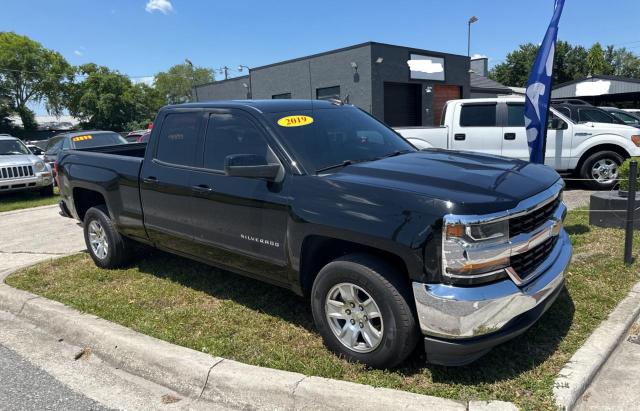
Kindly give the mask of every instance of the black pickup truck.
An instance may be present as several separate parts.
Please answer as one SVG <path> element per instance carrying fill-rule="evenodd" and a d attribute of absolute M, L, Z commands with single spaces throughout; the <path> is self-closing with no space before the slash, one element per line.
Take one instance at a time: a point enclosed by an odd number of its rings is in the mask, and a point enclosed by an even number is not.
<path fill-rule="evenodd" d="M 62 214 L 82 220 L 88 249 L 97 266 L 108 268 L 126 265 L 132 240 L 278 285 L 309 298 L 315 323 L 327 346 L 341 356 L 376 367 L 393 367 L 403 361 L 422 339 L 428 362 L 459 366 L 479 358 L 494 346 L 525 332 L 552 304 L 564 285 L 564 273 L 573 251 L 562 223 L 567 210 L 562 200 L 563 183 L 553 169 L 512 159 L 440 150 L 419 151 L 385 125 L 353 106 L 323 101 L 270 100 L 197 103 L 165 107 L 158 113 L 149 143 L 64 151 L 58 162 Z"/>

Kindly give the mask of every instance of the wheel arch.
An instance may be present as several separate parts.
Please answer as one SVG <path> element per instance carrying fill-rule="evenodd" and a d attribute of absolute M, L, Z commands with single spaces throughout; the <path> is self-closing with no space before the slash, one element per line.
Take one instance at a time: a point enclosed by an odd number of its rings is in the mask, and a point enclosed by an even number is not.
<path fill-rule="evenodd" d="M 587 158 L 596 153 L 604 151 L 612 151 L 617 153 L 621 155 L 625 160 L 631 156 L 627 150 L 623 147 L 619 145 L 610 143 L 600 144 L 589 148 L 583 152 L 579 160 L 575 169 L 576 173 L 580 173 L 581 170 Z"/>
<path fill-rule="evenodd" d="M 108 215 L 111 216 L 106 200 L 105 196 L 98 191 L 81 187 L 75 187 L 73 190 L 73 202 L 75 211 L 79 219 L 83 222 L 86 213 L 89 209 L 96 206 L 103 205 L 107 208 Z"/>
<path fill-rule="evenodd" d="M 350 254 L 366 254 L 387 262 L 397 269 L 404 279 L 410 282 L 410 277 L 408 267 L 402 257 L 389 251 L 350 241 L 321 235 L 309 235 L 303 240 L 301 253 L 299 275 L 300 286 L 304 295 L 309 296 L 315 279 L 322 268 L 332 261 L 340 257 Z"/>

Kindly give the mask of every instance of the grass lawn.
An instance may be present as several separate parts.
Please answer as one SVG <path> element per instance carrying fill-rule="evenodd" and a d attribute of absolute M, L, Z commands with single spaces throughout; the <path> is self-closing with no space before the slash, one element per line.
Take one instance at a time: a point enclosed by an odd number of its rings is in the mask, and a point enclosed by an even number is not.
<path fill-rule="evenodd" d="M 59 194 L 57 186 L 54 190 L 54 196 L 42 197 L 38 191 L 14 192 L 12 193 L 0 194 L 0 212 L 9 211 L 40 206 L 56 204 L 60 201 Z"/>
<path fill-rule="evenodd" d="M 215 355 L 257 365 L 461 400 L 494 399 L 512 401 L 524 409 L 555 409 L 552 398 L 552 388 L 555 377 L 570 357 L 639 279 L 638 266 L 626 267 L 622 262 L 623 231 L 588 227 L 587 212 L 570 212 L 566 225 L 575 246 L 575 258 L 567 274 L 567 289 L 537 325 L 522 336 L 496 349 L 472 365 L 458 368 L 425 365 L 422 351 L 418 349 L 402 368 L 388 371 L 375 370 L 341 360 L 329 352 L 314 329 L 308 303 L 287 291 L 157 251 L 146 252 L 127 270 L 103 270 L 96 268 L 88 256 L 83 254 L 41 264 L 12 275 L 6 282 L 12 286 L 30 291 L 167 341 Z"/>

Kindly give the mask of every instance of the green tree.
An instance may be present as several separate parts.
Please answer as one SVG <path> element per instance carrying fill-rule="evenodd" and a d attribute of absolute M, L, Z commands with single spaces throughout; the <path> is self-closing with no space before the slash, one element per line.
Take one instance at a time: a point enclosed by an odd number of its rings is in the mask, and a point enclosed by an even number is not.
<path fill-rule="evenodd" d="M 611 68 L 611 72 L 609 74 L 623 77 L 636 78 L 640 78 L 640 58 L 639 58 L 631 52 L 625 48 L 618 48 L 617 50 L 614 46 L 608 45 L 605 54 L 605 58 L 608 64 Z"/>
<path fill-rule="evenodd" d="M 78 74 L 85 78 L 80 82 L 75 83 L 69 87 L 68 96 L 69 112 L 80 119 L 84 127 L 117 131 L 128 130 L 130 125 L 151 121 L 157 110 L 162 104 L 162 100 L 159 94 L 151 87 L 141 84 L 133 84 L 128 77 L 116 71 L 112 71 L 106 67 L 93 64 L 86 64 L 78 67 Z"/>
<path fill-rule="evenodd" d="M 539 46 L 529 43 L 519 45 L 519 49 L 509 52 L 504 62 L 495 66 L 489 73 L 489 77 L 507 86 L 523 87 L 525 86 Z"/>
<path fill-rule="evenodd" d="M 165 72 L 158 73 L 155 77 L 154 84 L 160 95 L 164 96 L 166 103 L 171 104 L 182 103 L 193 100 L 192 91 L 194 86 L 208 83 L 214 81 L 214 74 L 211 68 L 195 67 L 190 64 L 185 63 L 174 65 Z"/>
<path fill-rule="evenodd" d="M 601 45 L 597 42 L 589 49 L 586 60 L 589 73 L 589 75 L 596 75 L 611 74 L 613 71 L 612 67 L 609 65 L 605 57 L 605 52 Z"/>
<path fill-rule="evenodd" d="M 505 62 L 497 65 L 491 70 L 489 76 L 493 79 L 505 85 L 523 87 L 525 86 L 536 56 L 539 46 L 531 43 L 520 45 L 518 49 L 511 52 L 506 57 Z M 567 42 L 563 41 L 558 41 L 555 48 L 553 82 L 558 84 L 588 75 L 588 70 L 586 63 L 587 51 L 581 46 L 573 46 Z"/>
<path fill-rule="evenodd" d="M 72 80 L 73 70 L 66 60 L 57 52 L 44 48 L 41 44 L 27 37 L 11 32 L 0 32 L 0 87 L 5 93 L 9 100 L 10 109 L 21 117 L 25 129 L 36 128 L 33 112 L 28 107 L 28 103 L 44 101 L 48 110 L 53 113 L 58 114 L 63 110 L 64 106 L 62 97 L 67 83 Z"/>

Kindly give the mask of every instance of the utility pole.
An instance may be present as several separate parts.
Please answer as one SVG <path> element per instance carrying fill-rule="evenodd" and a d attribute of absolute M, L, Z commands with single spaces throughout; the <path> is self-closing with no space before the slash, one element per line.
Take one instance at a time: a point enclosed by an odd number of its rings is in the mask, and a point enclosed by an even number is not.
<path fill-rule="evenodd" d="M 226 80 L 228 79 L 228 75 L 229 67 L 225 66 L 224 66 L 218 70 L 222 73 L 224 73 L 224 79 Z"/>

